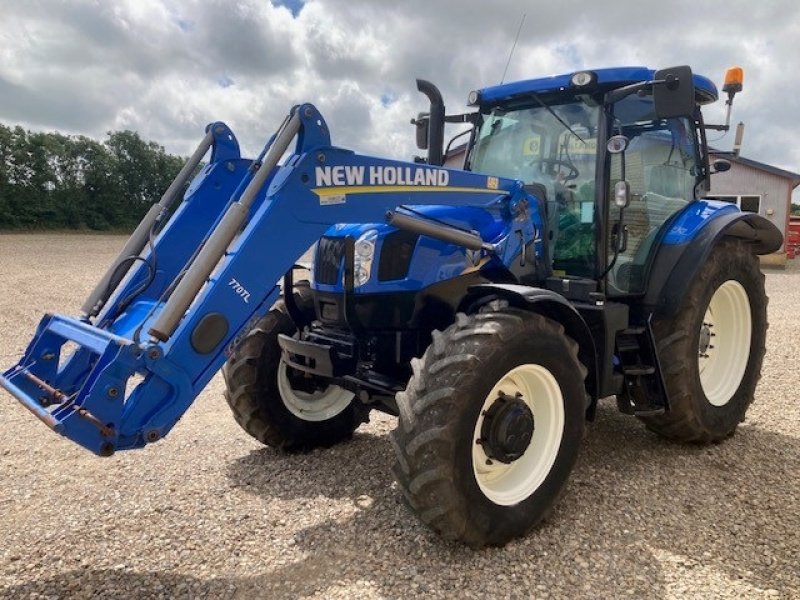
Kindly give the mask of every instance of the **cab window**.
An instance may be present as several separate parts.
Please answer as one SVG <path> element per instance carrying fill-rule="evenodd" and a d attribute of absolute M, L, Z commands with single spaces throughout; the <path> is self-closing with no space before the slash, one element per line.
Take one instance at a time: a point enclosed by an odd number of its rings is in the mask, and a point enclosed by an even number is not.
<path fill-rule="evenodd" d="M 555 273 L 593 277 L 596 263 L 595 208 L 595 181 L 597 154 L 597 140 L 600 106 L 590 98 L 560 97 L 541 97 L 535 104 L 511 108 L 497 108 L 484 116 L 470 159 L 470 170 L 522 180 L 526 184 L 537 184 L 546 192 L 547 233 L 550 251 L 548 259 Z"/>
<path fill-rule="evenodd" d="M 625 242 L 609 275 L 608 288 L 611 296 L 644 293 L 649 257 L 659 230 L 670 217 L 694 200 L 698 173 L 699 155 L 694 125 L 688 118 L 657 119 L 654 113 L 652 98 L 631 96 L 621 101 L 615 106 L 612 133 L 624 135 L 629 141 L 625 153 L 610 155 L 609 197 L 613 197 L 613 187 L 622 177 L 622 162 L 624 158 L 625 176 L 631 188 L 631 203 L 624 211 L 622 228 L 611 231 L 609 236 L 608 261 L 614 260 L 614 246 L 620 235 Z M 608 225 L 614 228 L 618 218 L 618 209 L 611 205 Z"/>

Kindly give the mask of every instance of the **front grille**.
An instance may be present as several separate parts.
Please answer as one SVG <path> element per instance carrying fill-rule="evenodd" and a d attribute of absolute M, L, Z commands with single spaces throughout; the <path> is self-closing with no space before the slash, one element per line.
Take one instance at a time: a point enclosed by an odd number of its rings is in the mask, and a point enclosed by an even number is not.
<path fill-rule="evenodd" d="M 327 285 L 335 285 L 340 282 L 340 267 L 344 256 L 345 238 L 329 237 L 321 237 L 318 243 L 314 267 L 314 278 L 316 282 Z"/>
<path fill-rule="evenodd" d="M 382 245 L 377 278 L 381 281 L 388 281 L 402 279 L 408 275 L 411 260 L 418 238 L 418 234 L 402 230 L 398 230 L 387 235 Z"/>

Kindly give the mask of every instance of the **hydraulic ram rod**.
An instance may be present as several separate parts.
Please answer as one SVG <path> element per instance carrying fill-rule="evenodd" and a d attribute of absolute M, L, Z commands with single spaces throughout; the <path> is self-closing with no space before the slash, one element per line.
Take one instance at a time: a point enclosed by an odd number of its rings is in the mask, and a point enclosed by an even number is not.
<path fill-rule="evenodd" d="M 286 119 L 277 133 L 264 161 L 242 194 L 241 198 L 230 205 L 223 216 L 167 302 L 149 331 L 150 335 L 157 340 L 165 341 L 170 338 L 188 308 L 209 277 L 246 220 L 250 208 L 255 198 L 300 128 L 300 118 L 295 114 Z"/>
<path fill-rule="evenodd" d="M 494 246 L 484 240 L 478 235 L 441 224 L 389 210 L 386 214 L 387 223 L 400 229 L 427 236 L 460 246 L 475 251 L 483 250 L 494 254 Z"/>
<path fill-rule="evenodd" d="M 183 187 L 213 143 L 214 135 L 210 127 L 193 154 L 161 197 L 160 201 L 151 207 L 128 240 L 115 261 L 100 280 L 82 306 L 81 311 L 85 317 L 93 317 L 97 315 L 134 263 L 133 257 L 138 257 L 149 240 L 151 228 L 171 206 Z"/>

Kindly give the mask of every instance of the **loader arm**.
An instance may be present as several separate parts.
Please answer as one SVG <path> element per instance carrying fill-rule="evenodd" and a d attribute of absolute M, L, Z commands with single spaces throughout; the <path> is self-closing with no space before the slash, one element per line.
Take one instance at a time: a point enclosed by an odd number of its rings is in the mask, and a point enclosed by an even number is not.
<path fill-rule="evenodd" d="M 387 213 L 405 204 L 490 206 L 520 202 L 526 197 L 520 181 L 360 155 L 331 145 L 326 122 L 314 106 L 306 104 L 295 107 L 255 161 L 241 160 L 232 134 L 223 124 L 213 124 L 200 146 L 213 147 L 211 161 L 194 180 L 181 205 L 165 226 L 161 222 L 166 207 L 158 205 L 125 248 L 139 258 L 122 255 L 85 302 L 82 318 L 45 315 L 20 362 L 0 376 L 0 384 L 51 428 L 102 457 L 119 450 L 142 447 L 166 435 L 222 365 L 244 335 L 275 302 L 280 292 L 276 283 L 329 226 L 339 223 L 381 223 Z M 278 165 L 295 139 L 294 151 Z M 69 357 L 66 346 L 78 346 Z"/>

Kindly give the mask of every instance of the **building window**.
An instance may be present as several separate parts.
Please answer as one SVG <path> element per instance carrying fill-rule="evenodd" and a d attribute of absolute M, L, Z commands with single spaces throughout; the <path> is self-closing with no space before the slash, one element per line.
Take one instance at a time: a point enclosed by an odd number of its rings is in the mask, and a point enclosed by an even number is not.
<path fill-rule="evenodd" d="M 761 197 L 759 196 L 740 196 L 739 206 L 742 211 L 755 213 L 759 213 Z"/>
<path fill-rule="evenodd" d="M 728 202 L 735 204 L 744 212 L 750 212 L 758 214 L 760 210 L 761 196 L 759 195 L 716 195 L 714 196 L 707 196 L 706 199 Z"/>

